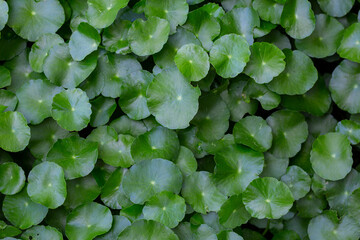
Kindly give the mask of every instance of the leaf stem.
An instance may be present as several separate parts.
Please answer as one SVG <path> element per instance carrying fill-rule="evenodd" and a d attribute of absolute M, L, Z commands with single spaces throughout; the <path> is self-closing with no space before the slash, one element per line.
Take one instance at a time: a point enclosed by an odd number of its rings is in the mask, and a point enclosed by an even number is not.
<path fill-rule="evenodd" d="M 266 228 L 262 234 L 264 237 L 268 231 L 270 227 L 270 221 L 268 218 L 267 223 L 267 224 Z"/>

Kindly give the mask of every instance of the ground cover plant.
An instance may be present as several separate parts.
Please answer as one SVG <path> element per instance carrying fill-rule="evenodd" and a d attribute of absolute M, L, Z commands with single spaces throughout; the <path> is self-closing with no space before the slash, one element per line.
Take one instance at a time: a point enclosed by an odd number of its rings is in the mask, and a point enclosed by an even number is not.
<path fill-rule="evenodd" d="M 13 240 L 217 240 L 355 240 L 360 239 L 360 1 L 353 0 L 60 0 L 0 0 L 0 239 Z"/>

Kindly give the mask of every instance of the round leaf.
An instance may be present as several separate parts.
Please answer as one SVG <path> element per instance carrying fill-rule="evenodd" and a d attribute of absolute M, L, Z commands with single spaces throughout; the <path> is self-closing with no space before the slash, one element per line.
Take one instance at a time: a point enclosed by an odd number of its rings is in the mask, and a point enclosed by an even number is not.
<path fill-rule="evenodd" d="M 30 240 L 34 239 L 39 240 L 46 240 L 50 239 L 55 240 L 63 240 L 63 236 L 62 235 L 56 228 L 50 226 L 46 226 L 38 225 L 40 226 L 35 226 L 25 231 L 21 236 L 22 239 L 25 240 Z"/>
<path fill-rule="evenodd" d="M 177 166 L 173 163 L 167 160 L 161 159 L 153 159 L 151 160 L 145 160 L 135 164 L 130 168 L 129 172 L 125 175 L 122 183 L 125 194 L 129 197 L 131 201 L 137 204 L 142 204 L 150 198 L 156 194 L 163 191 L 169 191 L 177 194 L 180 190 L 182 185 L 182 175 L 180 171 Z"/>
<path fill-rule="evenodd" d="M 273 44 L 263 42 L 261 43 L 254 43 L 251 47 L 251 56 L 249 62 L 248 62 L 244 71 L 246 74 L 254 79 L 256 83 L 262 84 L 265 83 L 269 83 L 272 79 L 280 74 L 285 68 L 285 56 L 283 52 Z"/>
<path fill-rule="evenodd" d="M 79 89 L 74 89 L 70 90 L 65 90 L 55 95 L 53 99 L 52 108 L 52 116 L 57 122 L 60 126 L 67 130 L 72 131 L 79 131 L 87 126 L 90 121 L 91 109 L 91 105 L 87 96 L 86 93 Z"/>
<path fill-rule="evenodd" d="M 280 24 L 281 15 L 283 11 L 284 6 L 281 4 L 273 0 L 254 0 L 252 6 L 253 4 L 253 7 L 258 13 L 261 19 L 268 21 L 274 24 Z"/>
<path fill-rule="evenodd" d="M 111 52 L 115 52 L 119 54 L 124 54 L 129 53 L 131 52 L 129 44 L 127 37 L 128 31 L 130 28 L 132 23 L 130 21 L 126 20 L 118 20 L 120 21 L 115 21 L 112 25 L 105 29 L 104 30 L 102 36 L 102 42 L 105 47 L 106 50 Z"/>
<path fill-rule="evenodd" d="M 6 151 L 13 152 L 18 152 L 24 150 L 28 144 L 30 139 L 30 129 L 27 124 L 26 120 L 22 114 L 18 112 L 5 112 L 0 114 L 0 147 Z"/>
<path fill-rule="evenodd" d="M 343 178 L 350 172 L 353 162 L 352 156 L 352 152 L 350 142 L 346 136 L 339 133 L 328 133 L 318 137 L 313 144 L 310 161 L 314 170 L 316 174 L 325 179 L 334 181 L 339 180 Z"/>
<path fill-rule="evenodd" d="M 242 196 L 240 195 L 234 195 L 229 198 L 221 207 L 220 211 L 218 212 L 219 216 L 219 221 L 224 227 L 232 229 L 242 225 L 242 224 L 246 224 L 251 217 L 249 213 L 246 210 L 244 205 L 242 201 Z"/>
<path fill-rule="evenodd" d="M 356 144 L 360 143 L 360 123 L 350 120 L 343 120 L 339 122 L 338 123 L 336 127 L 336 131 L 341 133 L 342 134 L 347 136 L 351 144 Z"/>
<path fill-rule="evenodd" d="M 355 2 L 355 0 L 317 0 L 318 3 L 321 9 L 326 13 L 331 16 L 336 17 L 342 17 L 346 15 L 351 9 L 353 6 Z"/>
<path fill-rule="evenodd" d="M 302 52 L 297 50 L 293 51 L 286 49 L 283 51 L 285 55 L 286 66 L 284 71 L 278 76 L 273 79 L 268 85 L 269 89 L 279 94 L 295 95 L 296 94 L 303 94 L 313 87 L 316 82 L 318 78 L 317 70 L 314 65 L 311 59 Z"/>
<path fill-rule="evenodd" d="M 245 191 L 243 195 L 243 201 L 245 205 L 246 210 L 250 213 L 252 217 L 262 219 L 264 218 L 277 219 L 286 214 L 292 206 L 294 201 L 293 197 L 290 190 L 285 183 L 279 181 L 274 178 L 267 177 L 265 178 L 259 178 L 252 181 Z"/>
<path fill-rule="evenodd" d="M 197 163 L 196 159 L 190 149 L 187 148 L 181 145 L 180 150 L 177 158 L 174 162 L 179 168 L 181 171 L 184 177 L 189 175 L 196 171 L 197 167 Z"/>
<path fill-rule="evenodd" d="M 65 20 L 64 10 L 62 6 L 58 0 L 37 1 L 33 0 L 8 0 L 9 8 L 9 14 L 8 25 L 20 36 L 30 41 L 35 41 L 43 35 L 47 33 L 54 33 L 61 27 Z"/>
<path fill-rule="evenodd" d="M 158 52 L 162 49 L 164 45 L 167 41 L 170 30 L 170 26 L 169 22 L 163 19 L 156 17 L 151 16 L 145 21 L 141 19 L 138 19 L 133 22 L 131 27 L 128 33 L 128 37 L 132 51 L 139 56 L 144 56 L 151 55 Z"/>
<path fill-rule="evenodd" d="M 348 59 L 352 61 L 360 63 L 360 40 L 359 42 L 360 34 L 360 23 L 355 23 L 345 29 L 343 36 L 343 38 L 337 51 L 340 56 L 340 57 Z"/>
<path fill-rule="evenodd" d="M 249 46 L 245 39 L 239 35 L 233 34 L 230 34 L 223 36 L 214 42 L 214 44 L 210 52 L 210 60 L 211 64 L 215 67 L 217 74 L 224 78 L 232 78 L 236 76 L 243 71 L 246 64 L 249 60 L 250 54 Z"/>
<path fill-rule="evenodd" d="M 290 189 L 295 200 L 302 198 L 310 191 L 311 179 L 307 173 L 301 168 L 295 165 L 293 166 L 288 167 L 286 173 L 281 177 L 281 181 L 285 183 L 289 188 Z"/>
<path fill-rule="evenodd" d="M 92 202 L 80 206 L 71 212 L 68 216 L 66 220 L 66 227 L 65 229 L 66 235 L 70 240 L 77 239 L 87 240 L 91 240 L 96 237 L 107 232 L 111 229 L 113 219 L 110 210 L 104 206 L 97 203 Z"/>
<path fill-rule="evenodd" d="M 134 137 L 130 135 L 127 135 L 119 134 L 116 140 L 111 140 L 103 144 L 100 148 L 101 151 L 99 157 L 106 163 L 112 166 L 117 167 L 130 167 L 134 162 L 130 152 L 131 150 L 131 146 L 134 141 Z"/>
<path fill-rule="evenodd" d="M 5 26 L 6 22 L 7 24 L 8 18 L 8 14 L 9 8 L 7 2 L 3 0 L 1 0 L 0 3 L 0 30 L 2 30 Z"/>
<path fill-rule="evenodd" d="M 43 162 L 32 169 L 29 174 L 28 179 L 27 193 L 34 202 L 39 203 L 47 207 L 52 209 L 56 208 L 60 206 L 64 203 L 67 193 L 66 188 L 66 184 L 64 176 L 64 172 L 62 168 L 58 164 L 51 162 Z"/>
<path fill-rule="evenodd" d="M 114 99 L 108 98 L 102 97 L 104 96 L 99 96 L 99 97 L 95 99 L 90 102 L 91 104 L 92 113 L 90 121 L 90 125 L 94 127 L 97 127 L 106 124 L 109 120 L 111 116 L 114 112 L 116 108 L 116 104 Z"/>
<path fill-rule="evenodd" d="M 157 122 L 170 129 L 182 129 L 188 127 L 190 122 L 194 117 L 198 110 L 198 99 L 201 93 L 199 87 L 193 87 L 181 74 L 175 67 L 170 69 L 167 69 L 158 74 L 150 84 L 147 91 L 147 102 L 149 110 L 156 118 Z"/>
<path fill-rule="evenodd" d="M 268 125 L 265 120 L 260 117 L 254 116 L 248 116 L 238 121 L 235 125 L 233 129 L 233 133 L 236 143 L 242 144 L 247 146 L 258 152 L 264 152 L 271 148 L 272 142 L 272 130 Z"/>
<path fill-rule="evenodd" d="M 8 195 L 12 195 L 17 193 L 20 192 L 23 187 L 24 187 L 26 178 L 24 172 L 21 167 L 19 167 L 16 163 L 10 162 L 5 162 L 0 165 L 0 192 L 3 194 Z"/>
<path fill-rule="evenodd" d="M 27 194 L 26 186 L 22 191 L 14 195 L 8 196 L 5 197 L 3 202 L 2 209 L 5 218 L 15 226 L 21 229 L 25 229 L 38 224 L 44 219 L 47 214 L 48 210 L 46 207 L 40 204 L 33 202 Z"/>
<path fill-rule="evenodd" d="M 54 162 L 61 166 L 64 170 L 66 179 L 72 179 L 88 175 L 92 171 L 97 160 L 98 153 L 97 144 L 76 136 L 73 136 L 68 138 L 58 140 L 53 146 L 49 152 L 46 159 L 48 161 Z"/>
<path fill-rule="evenodd" d="M 204 78 L 208 74 L 210 66 L 209 57 L 205 50 L 200 46 L 193 44 L 186 44 L 181 47 L 177 52 L 174 59 L 177 66 L 181 73 L 190 81 L 198 81 Z"/>

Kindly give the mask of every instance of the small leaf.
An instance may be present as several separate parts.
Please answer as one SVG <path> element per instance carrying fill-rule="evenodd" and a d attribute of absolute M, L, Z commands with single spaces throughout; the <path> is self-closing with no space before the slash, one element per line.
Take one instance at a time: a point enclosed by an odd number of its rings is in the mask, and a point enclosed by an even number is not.
<path fill-rule="evenodd" d="M 241 226 L 242 224 L 246 224 L 251 217 L 249 213 L 246 210 L 244 205 L 242 201 L 242 196 L 240 195 L 234 195 L 229 198 L 221 207 L 220 211 L 218 212 L 219 216 L 219 221 L 224 227 L 229 228 L 235 228 Z"/>
<path fill-rule="evenodd" d="M 360 123 L 350 120 L 343 120 L 339 122 L 338 123 L 336 127 L 336 131 L 341 133 L 342 134 L 347 136 L 351 144 L 355 145 L 356 144 L 360 143 Z"/>
<path fill-rule="evenodd" d="M 0 191 L 2 194 L 9 195 L 13 195 L 21 191 L 22 188 L 24 187 L 26 178 L 23 169 L 15 163 L 11 162 L 6 162 L 1 164 L 0 165 Z"/>
<path fill-rule="evenodd" d="M 307 173 L 301 168 L 295 165 L 293 166 L 288 167 L 286 173 L 281 177 L 281 181 L 285 183 L 289 188 L 290 189 L 295 200 L 302 198 L 310 191 L 311 179 Z"/>

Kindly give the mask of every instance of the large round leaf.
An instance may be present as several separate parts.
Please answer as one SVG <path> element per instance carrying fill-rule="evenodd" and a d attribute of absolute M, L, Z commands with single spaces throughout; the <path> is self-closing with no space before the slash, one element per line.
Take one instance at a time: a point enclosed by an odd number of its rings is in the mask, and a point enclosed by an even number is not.
<path fill-rule="evenodd" d="M 147 201 L 143 210 L 144 218 L 148 220 L 154 220 L 159 222 L 170 228 L 176 227 L 179 223 L 184 218 L 186 209 L 185 200 L 179 196 L 170 192 L 164 191 L 154 196 Z"/>
<path fill-rule="evenodd" d="M 100 43 L 101 39 L 99 34 L 97 30 L 88 24 L 84 22 L 82 22 L 72 34 L 70 38 L 69 45 L 70 53 L 73 59 L 77 61 L 81 61 L 82 60 L 88 55 L 94 51 L 98 49 L 97 48 Z"/>
<path fill-rule="evenodd" d="M 273 78 L 279 75 L 285 68 L 285 56 L 283 52 L 273 44 L 264 42 L 260 43 L 254 43 L 251 47 L 251 56 L 249 62 L 248 62 L 244 71 L 247 75 L 253 78 L 255 82 L 261 84 L 270 82 Z"/>
<path fill-rule="evenodd" d="M 185 177 L 183 186 L 182 191 L 182 195 L 185 199 L 188 204 L 197 212 L 205 214 L 210 211 L 219 211 L 221 206 L 226 200 L 226 196 L 222 194 L 216 186 L 212 178 L 212 175 L 208 172 L 202 171 L 200 172 L 196 172 L 187 177 Z"/>
<path fill-rule="evenodd" d="M 91 105 L 87 96 L 86 93 L 79 89 L 74 89 L 70 90 L 65 90 L 61 92 L 54 96 L 52 104 L 52 116 L 57 122 L 60 126 L 67 130 L 72 131 L 79 131 L 87 126 L 90 121 L 91 109 Z"/>
<path fill-rule="evenodd" d="M 15 226 L 21 229 L 25 229 L 38 224 L 44 219 L 47 214 L 48 210 L 46 207 L 40 204 L 33 202 L 27 194 L 26 186 L 22 191 L 14 195 L 9 196 L 5 196 L 2 207 L 2 211 L 6 219 L 10 222 Z"/>
<path fill-rule="evenodd" d="M 219 216 L 219 221 L 224 227 L 229 228 L 235 228 L 244 224 L 251 218 L 250 214 L 246 211 L 245 207 L 242 201 L 242 196 L 240 195 L 234 195 L 229 198 L 221 207 L 220 211 L 218 212 Z"/>
<path fill-rule="evenodd" d="M 335 17 L 342 17 L 346 15 L 351 9 L 353 6 L 355 2 L 355 0 L 317 0 L 317 2 L 322 10 L 329 15 Z"/>
<path fill-rule="evenodd" d="M 17 163 L 9 162 L 5 162 L 0 165 L 0 192 L 3 194 L 8 195 L 12 195 L 17 193 L 20 192 L 23 187 L 24 187 L 26 178 L 23 169 L 16 164 Z"/>
<path fill-rule="evenodd" d="M 250 183 L 243 195 L 243 201 L 247 210 L 251 215 L 253 217 L 261 219 L 266 218 L 277 219 L 286 214 L 292 206 L 294 201 L 292 194 L 290 190 L 285 183 L 279 181 L 274 178 L 267 177 L 256 179 Z"/>
<path fill-rule="evenodd" d="M 250 54 L 249 46 L 245 39 L 239 35 L 235 34 L 229 34 L 223 36 L 214 42 L 214 44 L 210 52 L 210 63 L 215 67 L 217 74 L 224 78 L 232 78 L 236 76 L 243 71 L 246 64 L 249 60 Z"/>
<path fill-rule="evenodd" d="M 73 136 L 68 138 L 58 140 L 53 146 L 49 152 L 46 159 L 48 161 L 54 162 L 61 166 L 64 170 L 66 179 L 72 179 L 88 175 L 92 171 L 97 160 L 98 153 L 97 144 L 84 139 L 77 136 Z"/>
<path fill-rule="evenodd" d="M 314 170 L 316 174 L 325 179 L 334 181 L 339 180 L 343 178 L 350 172 L 353 162 L 352 156 L 352 152 L 350 142 L 346 136 L 339 133 L 328 133 L 318 137 L 313 144 L 310 161 Z"/>
<path fill-rule="evenodd" d="M 264 158 L 263 154 L 255 151 L 246 147 L 239 145 L 233 144 L 226 147 L 216 152 L 215 157 L 216 166 L 214 171 L 214 175 L 213 177 L 217 186 L 224 194 L 229 195 L 233 195 L 242 193 L 246 188 L 251 181 L 258 177 L 258 175 L 262 172 L 264 163 Z"/>
<path fill-rule="evenodd" d="M 186 44 L 181 47 L 177 52 L 174 59 L 177 66 L 181 73 L 190 81 L 198 81 L 204 78 L 208 74 L 210 66 L 209 57 L 205 50 L 200 46 L 193 44 Z"/>
<path fill-rule="evenodd" d="M 339 47 L 342 37 L 343 30 L 344 28 L 342 24 L 334 18 L 331 17 L 324 14 L 316 15 L 316 24 L 315 29 L 311 35 L 303 39 L 299 39 L 295 41 L 296 47 L 311 57 L 322 58 L 335 54 L 338 47 Z"/>
<path fill-rule="evenodd" d="M 32 169 L 29 174 L 28 179 L 27 193 L 34 202 L 39 203 L 47 207 L 52 209 L 56 208 L 60 206 L 64 203 L 67 193 L 66 188 L 66 184 L 63 169 L 58 164 L 51 162 L 43 162 Z"/>
<path fill-rule="evenodd" d="M 193 87 L 175 67 L 170 69 L 167 69 L 158 74 L 150 84 L 147 91 L 147 102 L 149 110 L 155 117 L 157 121 L 164 126 L 171 129 L 182 129 L 188 127 L 190 122 L 194 117 L 198 110 L 198 99 L 201 93 L 199 87 Z"/>
<path fill-rule="evenodd" d="M 122 183 L 124 191 L 131 201 L 137 204 L 142 204 L 150 198 L 156 194 L 163 191 L 169 191 L 177 194 L 180 190 L 182 185 L 182 175 L 180 171 L 176 165 L 170 161 L 158 158 L 157 159 L 147 160 L 142 161 L 132 166 L 127 174 L 125 175 Z"/>
<path fill-rule="evenodd" d="M 360 113 L 360 64 L 345 60 L 337 66 L 332 75 L 329 85 L 329 87 L 333 101 L 342 109 L 347 111 L 353 114 Z"/>
<path fill-rule="evenodd" d="M 169 22 L 163 19 L 156 17 L 151 16 L 145 21 L 141 19 L 138 19 L 133 22 L 131 27 L 128 33 L 128 37 L 132 51 L 137 55 L 142 56 L 152 55 L 153 54 L 159 52 L 167 41 L 170 30 L 170 26 Z"/>
<path fill-rule="evenodd" d="M 48 0 L 44 1 L 28 0 L 8 0 L 9 8 L 9 14 L 8 25 L 20 36 L 30 41 L 35 41 L 43 35 L 47 33 L 54 33 L 61 27 L 65 20 L 64 10 L 62 6 L 58 0 Z"/>
<path fill-rule="evenodd" d="M 97 53 L 94 53 L 88 56 L 82 61 L 79 62 L 72 59 L 69 46 L 65 43 L 61 43 L 51 48 L 43 66 L 44 73 L 49 80 L 56 85 L 62 86 L 66 88 L 75 88 L 88 77 L 95 68 L 97 63 Z"/>
<path fill-rule="evenodd" d="M 28 144 L 30 139 L 30 129 L 27 124 L 26 120 L 22 114 L 18 112 L 5 112 L 0 114 L 0 147 L 6 151 L 13 152 L 18 152 L 24 150 Z"/>
<path fill-rule="evenodd" d="M 281 26 L 284 27 L 288 35 L 295 39 L 302 39 L 309 36 L 313 32 L 315 28 L 315 18 L 313 10 L 311 8 L 311 3 L 307 0 L 290 0 L 285 3 L 281 17 Z"/>
<path fill-rule="evenodd" d="M 337 51 L 340 56 L 340 57 L 348 59 L 352 61 L 360 63 L 360 23 L 354 23 L 346 29 L 345 29 L 342 41 Z"/>
<path fill-rule="evenodd" d="M 180 146 L 178 138 L 175 132 L 165 128 L 159 126 L 154 128 L 148 132 L 141 135 L 136 138 L 131 147 L 131 154 L 135 162 L 143 160 L 150 160 L 156 158 L 161 158 L 170 160 L 174 160 L 177 158 Z"/>
<path fill-rule="evenodd" d="M 71 212 L 68 216 L 66 220 L 66 229 L 65 227 L 66 236 L 71 240 L 79 239 L 86 240 L 91 240 L 97 236 L 103 234 L 107 232 L 111 229 L 113 219 L 110 210 L 104 206 L 97 203 L 92 202 L 80 206 Z"/>
<path fill-rule="evenodd" d="M 268 125 L 265 120 L 260 117 L 254 116 L 248 116 L 238 121 L 235 125 L 233 129 L 233 133 L 236 143 L 242 144 L 247 146 L 259 152 L 264 152 L 268 150 L 271 146 L 273 137 L 272 136 L 272 130 Z"/>
<path fill-rule="evenodd" d="M 293 166 L 288 167 L 286 173 L 281 177 L 281 181 L 288 185 L 289 189 L 290 189 L 295 200 L 302 198 L 310 191 L 311 179 L 307 173 L 301 168 L 295 165 Z"/>
<path fill-rule="evenodd" d="M 177 25 L 181 25 L 185 23 L 189 9 L 189 7 L 186 1 L 187 0 L 165 0 L 161 1 L 155 0 L 146 0 L 145 7 L 145 15 L 148 17 L 153 16 L 168 20 L 170 24 L 170 32 L 173 33 L 177 30 L 176 29 Z"/>
<path fill-rule="evenodd" d="M 138 220 L 128 227 L 119 235 L 118 239 L 125 240 L 141 239 L 158 240 L 178 240 L 178 238 L 172 230 L 165 226 L 157 222 L 150 220 Z"/>
<path fill-rule="evenodd" d="M 88 0 L 88 7 L 86 13 L 87 20 L 89 21 L 90 25 L 91 25 L 96 28 L 104 28 L 112 24 L 114 21 L 117 15 L 118 11 L 122 8 L 126 7 L 127 3 L 128 5 L 129 0 Z M 85 10 L 86 8 L 86 3 L 85 5 Z"/>
<path fill-rule="evenodd" d="M 28 122 L 32 124 L 38 124 L 42 122 L 46 118 L 51 116 L 51 107 L 54 95 L 58 94 L 62 89 L 61 87 L 57 87 L 46 80 L 42 80 L 32 80 L 28 81 L 21 86 L 16 92 L 17 97 L 19 101 L 17 108 L 17 111 L 23 113 Z"/>
<path fill-rule="evenodd" d="M 56 240 L 63 240 L 63 236 L 62 235 L 56 228 L 49 226 L 37 225 L 39 226 L 35 226 L 27 230 L 21 235 L 21 239 L 26 240 L 49 240 L 47 239 Z"/>
<path fill-rule="evenodd" d="M 294 111 L 284 110 L 279 111 L 275 112 L 265 120 L 272 129 L 273 137 L 273 143 L 271 148 L 269 152 L 274 155 L 281 158 L 286 158 L 295 156 L 299 152 L 301 148 L 301 144 L 306 141 L 308 134 L 308 126 L 305 120 L 303 115 L 299 113 Z"/>
<path fill-rule="evenodd" d="M 293 51 L 287 49 L 283 50 L 286 57 L 286 66 L 284 71 L 278 76 L 273 79 L 268 85 L 269 89 L 279 94 L 295 95 L 296 94 L 303 94 L 313 87 L 318 78 L 317 70 L 314 65 L 311 59 L 302 52 L 297 50 Z"/>

